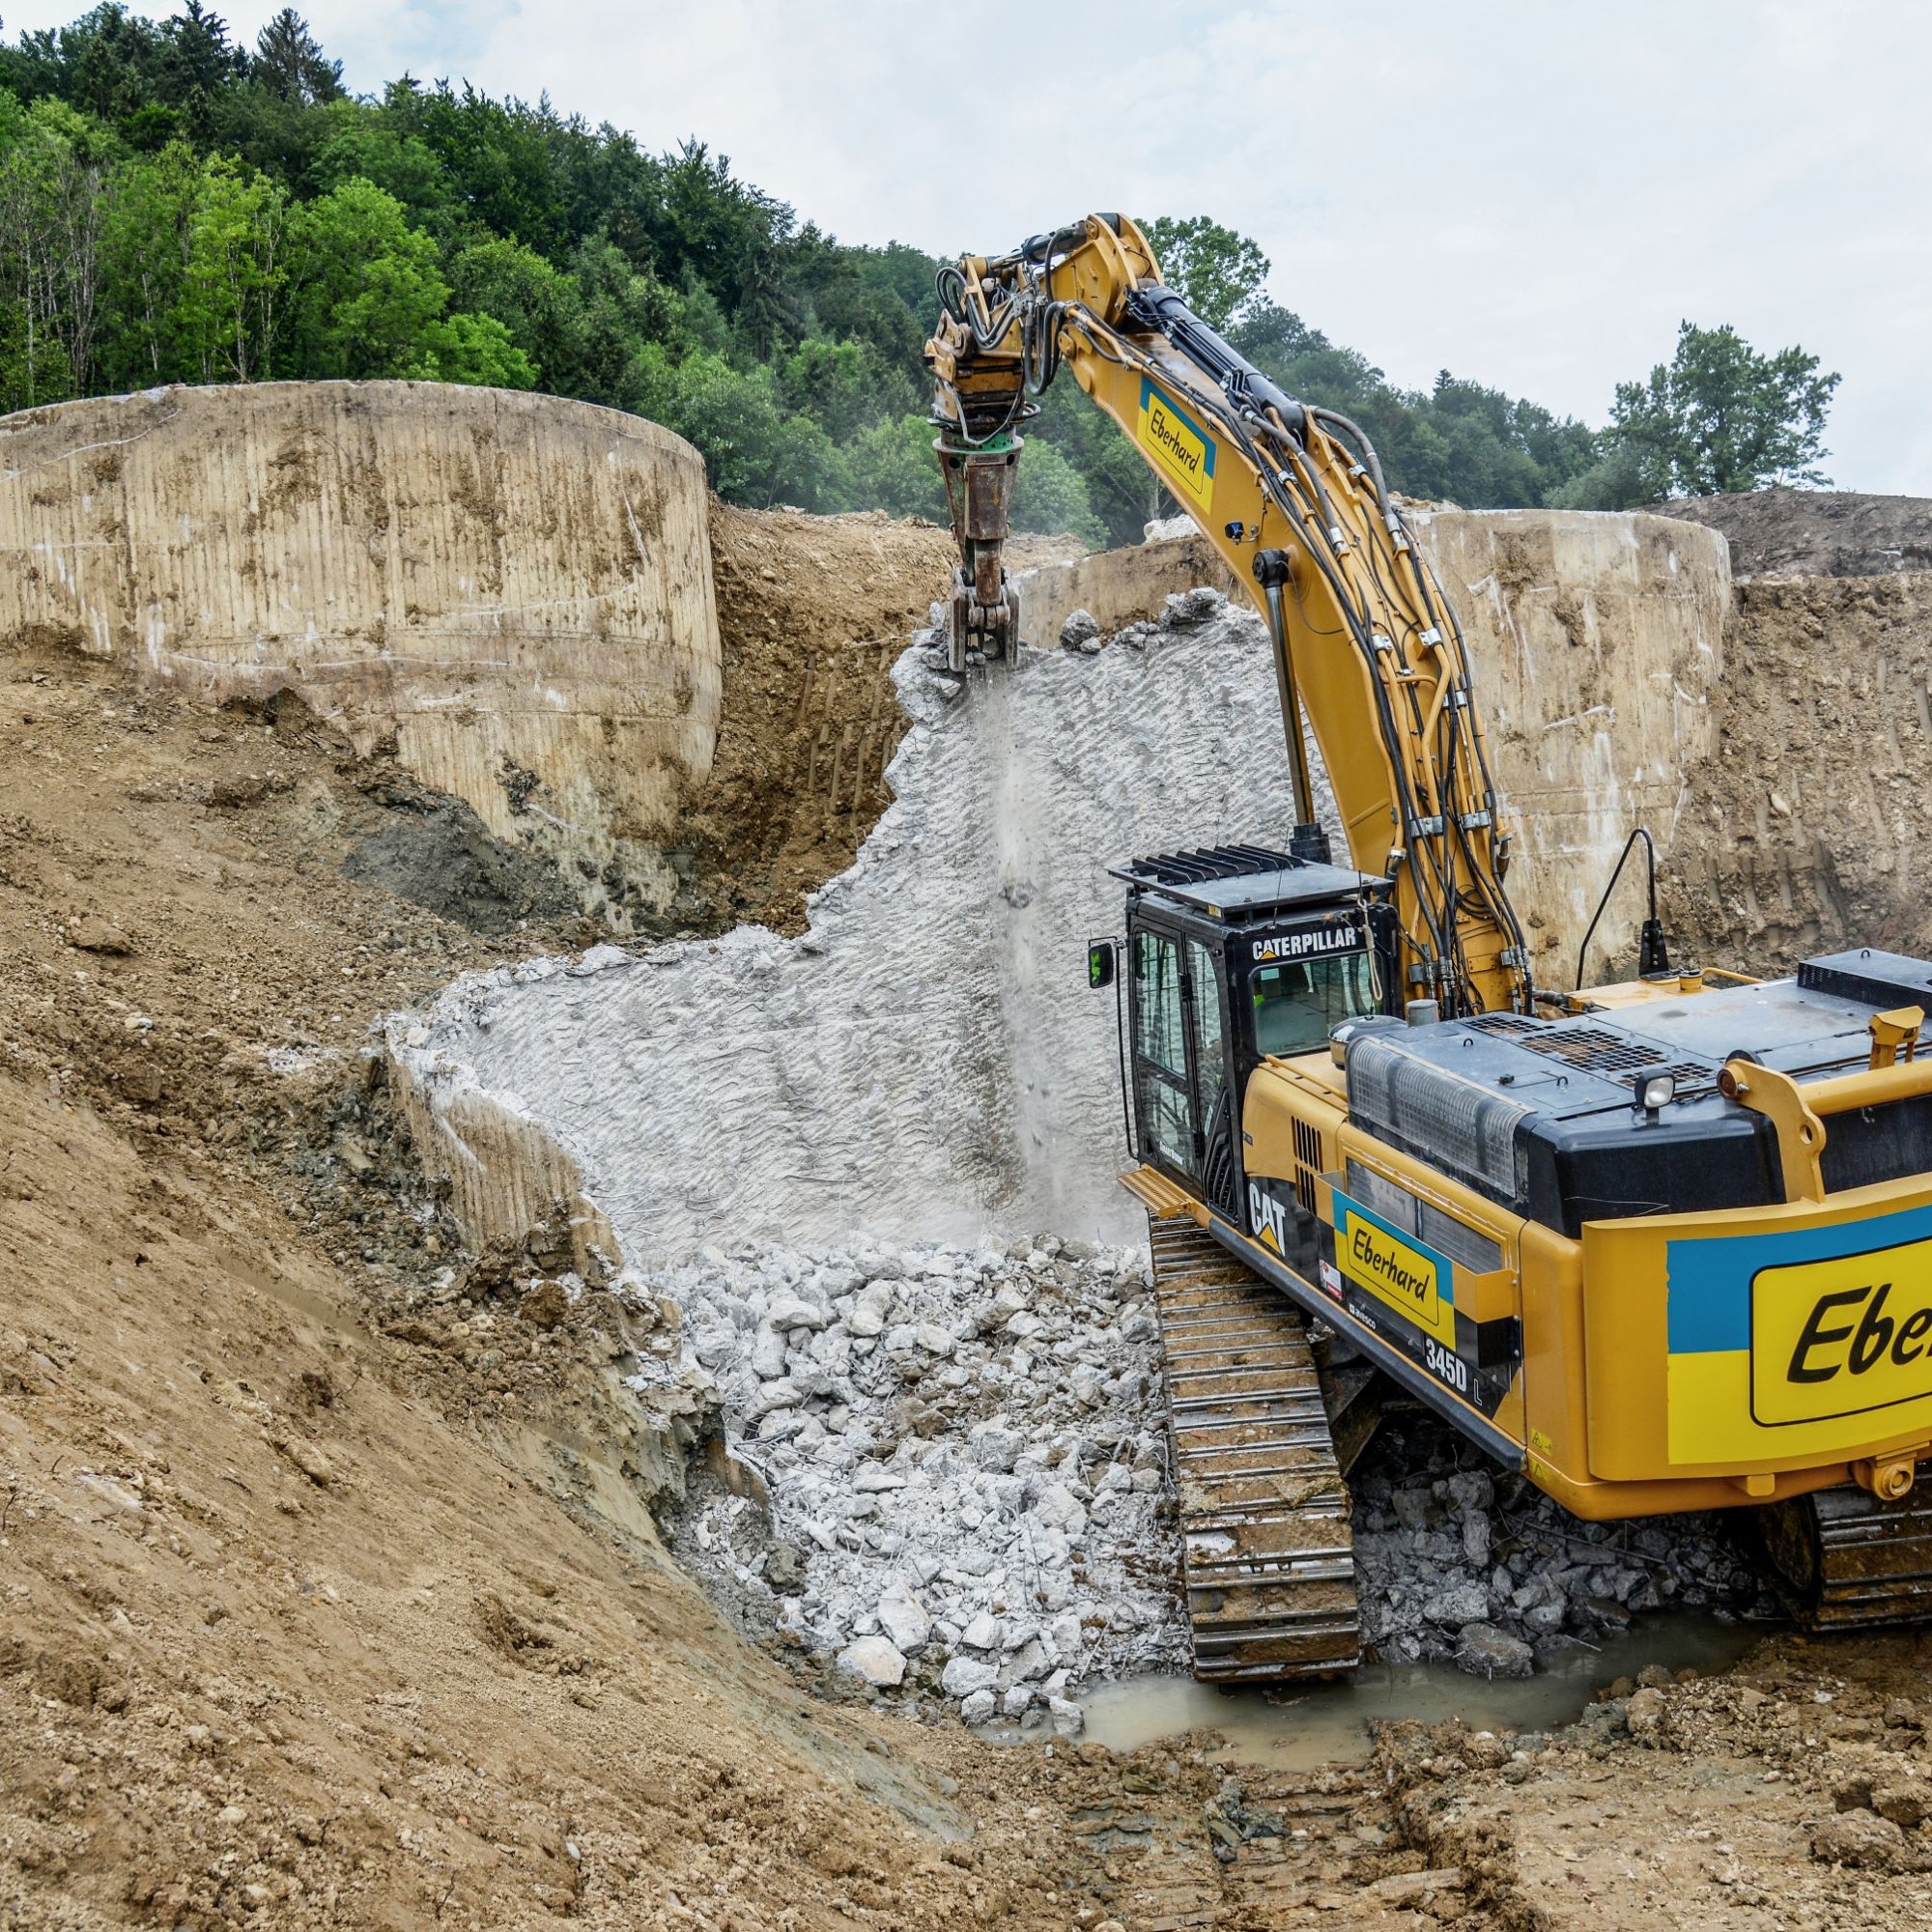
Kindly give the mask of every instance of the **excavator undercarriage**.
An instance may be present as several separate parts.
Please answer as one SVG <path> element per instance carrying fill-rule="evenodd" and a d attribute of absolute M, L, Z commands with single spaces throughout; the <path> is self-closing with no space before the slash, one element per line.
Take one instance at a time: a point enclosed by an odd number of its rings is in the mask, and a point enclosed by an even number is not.
<path fill-rule="evenodd" d="M 1197 1678 L 1222 1682 L 1330 1676 L 1354 1670 L 1361 1657 L 1349 1491 L 1337 1452 L 1321 1377 L 1303 1316 L 1190 1218 L 1179 1216 L 1150 1221 L 1150 1242 L 1162 1338 L 1171 1452 L 1179 1504 L 1184 1591 Z"/>

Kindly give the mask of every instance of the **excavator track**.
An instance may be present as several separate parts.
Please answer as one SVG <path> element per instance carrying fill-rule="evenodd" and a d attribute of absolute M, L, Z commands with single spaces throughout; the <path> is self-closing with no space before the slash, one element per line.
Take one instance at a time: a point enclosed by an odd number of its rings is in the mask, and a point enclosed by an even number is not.
<path fill-rule="evenodd" d="M 1759 1528 L 1765 1550 L 1793 1600 L 1799 1618 L 1808 1628 L 1825 1631 L 1932 1623 L 1932 1462 L 1919 1463 L 1915 1488 L 1898 1501 L 1883 1501 L 1857 1485 L 1841 1485 L 1759 1511 Z"/>
<path fill-rule="evenodd" d="M 1179 1504 L 1184 1586 L 1197 1678 L 1219 1683 L 1345 1675 L 1360 1663 L 1360 1634 L 1348 1489 L 1337 1457 L 1324 1392 L 1302 1314 L 1189 1218 L 1150 1219 L 1150 1239 L 1162 1337 L 1171 1448 Z"/>

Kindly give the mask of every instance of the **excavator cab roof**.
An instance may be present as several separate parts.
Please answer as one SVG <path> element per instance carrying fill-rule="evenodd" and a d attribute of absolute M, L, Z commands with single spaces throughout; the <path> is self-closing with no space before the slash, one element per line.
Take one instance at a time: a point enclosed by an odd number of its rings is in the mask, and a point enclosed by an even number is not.
<path fill-rule="evenodd" d="M 1111 875 L 1125 882 L 1133 894 L 1157 895 L 1186 909 L 1232 925 L 1273 920 L 1316 905 L 1387 895 L 1388 880 L 1346 867 L 1301 860 L 1284 852 L 1254 844 L 1232 844 L 1131 860 L 1109 868 Z"/>

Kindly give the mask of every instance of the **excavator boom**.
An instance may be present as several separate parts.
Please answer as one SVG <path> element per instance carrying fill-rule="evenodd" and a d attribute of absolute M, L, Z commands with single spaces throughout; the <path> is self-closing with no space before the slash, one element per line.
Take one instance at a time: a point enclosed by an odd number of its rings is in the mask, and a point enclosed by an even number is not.
<path fill-rule="evenodd" d="M 1294 823 L 1289 848 L 1297 859 L 1327 860 L 1326 834 L 1317 821 L 1303 714 L 1321 752 L 1350 856 L 1360 872 L 1392 878 L 1404 992 L 1452 1016 L 1532 1005 L 1523 936 L 1501 882 L 1508 850 L 1457 618 L 1406 528 L 1369 439 L 1344 416 L 1292 400 L 1165 287 L 1148 241 L 1129 218 L 1097 213 L 999 258 L 968 258 L 940 275 L 942 321 L 925 353 L 934 378 L 938 449 L 961 551 L 949 626 L 952 664 L 1010 657 L 1018 638 L 1018 602 L 1001 558 L 1024 440 L 1018 432 L 1062 365 L 1111 418 L 1255 598 L 1272 638 Z"/>

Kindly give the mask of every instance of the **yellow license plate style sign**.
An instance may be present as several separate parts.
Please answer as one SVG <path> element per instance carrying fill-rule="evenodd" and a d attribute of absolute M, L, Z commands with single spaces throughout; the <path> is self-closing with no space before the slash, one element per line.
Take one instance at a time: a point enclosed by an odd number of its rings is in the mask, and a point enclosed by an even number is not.
<path fill-rule="evenodd" d="M 1751 1283 L 1751 1387 L 1753 1418 L 1763 1426 L 1778 1426 L 1862 1414 L 1932 1395 L 1932 1240 L 1920 1240 L 1833 1260 L 1759 1269 Z"/>
<path fill-rule="evenodd" d="M 1142 378 L 1138 417 L 1138 439 L 1154 458 L 1169 484 L 1182 499 L 1206 510 L 1211 507 L 1216 452 L 1214 442 L 1195 419 L 1151 380 Z"/>
<path fill-rule="evenodd" d="M 1446 1349 L 1453 1350 L 1456 1339 L 1452 1264 L 1432 1247 L 1400 1231 L 1337 1189 L 1333 1196 L 1336 1212 L 1336 1264 L 1342 1273 L 1357 1287 L 1423 1330 Z"/>
<path fill-rule="evenodd" d="M 1932 1428 L 1932 1208 L 1916 1208 L 1861 1221 L 1732 1238 L 1675 1240 L 1667 1243 L 1668 1342 L 1668 1454 L 1675 1464 L 1862 1454 L 1890 1437 Z"/>

